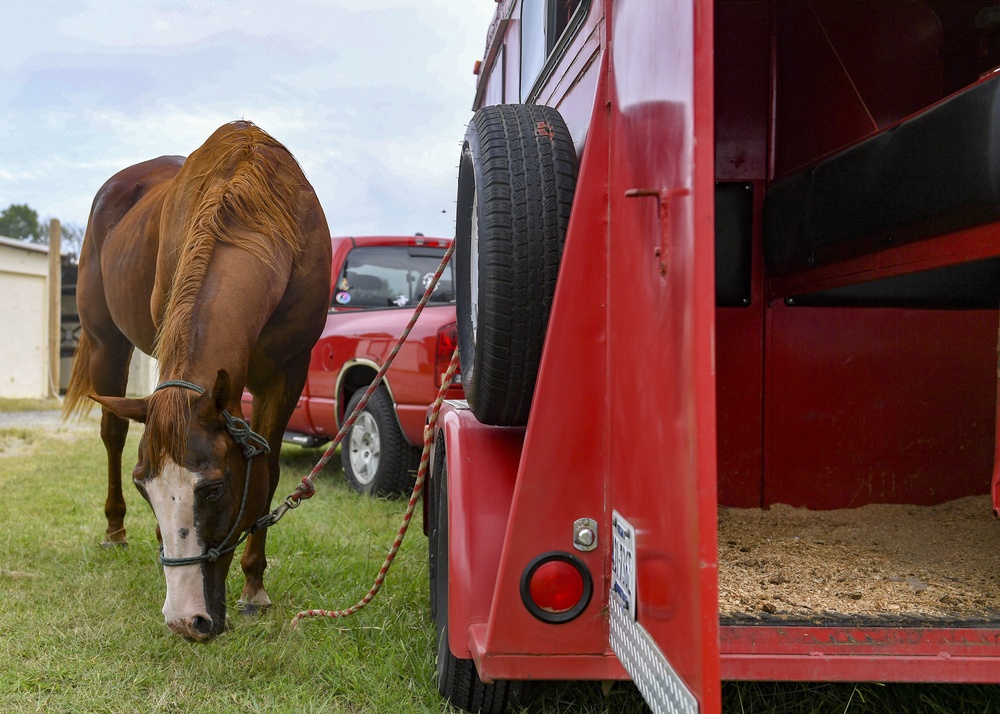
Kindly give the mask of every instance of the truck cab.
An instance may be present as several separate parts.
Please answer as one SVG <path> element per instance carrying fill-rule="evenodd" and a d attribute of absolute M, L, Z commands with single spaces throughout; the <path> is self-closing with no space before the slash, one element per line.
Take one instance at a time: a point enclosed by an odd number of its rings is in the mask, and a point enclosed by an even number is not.
<path fill-rule="evenodd" d="M 335 438 L 390 354 L 446 254 L 451 239 L 420 235 L 338 236 L 332 237 L 332 293 L 325 328 L 312 351 L 307 380 L 283 439 L 307 447 L 319 446 Z M 421 313 L 380 384 L 345 435 L 341 445 L 341 460 L 348 485 L 363 494 L 389 497 L 411 491 L 423 444 L 423 431 L 427 407 L 434 399 L 457 342 L 454 282 L 451 269 L 446 267 Z M 447 397 L 454 399 L 464 396 L 459 377 L 448 386 Z M 251 396 L 247 391 L 244 395 L 245 412 L 250 414 Z"/>

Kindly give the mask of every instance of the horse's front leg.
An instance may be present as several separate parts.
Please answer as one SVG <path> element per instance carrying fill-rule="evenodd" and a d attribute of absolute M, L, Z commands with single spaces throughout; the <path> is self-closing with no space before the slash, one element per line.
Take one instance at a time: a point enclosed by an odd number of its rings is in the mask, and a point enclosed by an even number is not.
<path fill-rule="evenodd" d="M 263 576 L 267 565 L 266 554 L 266 544 L 268 529 L 263 529 L 248 536 L 241 560 L 241 566 L 245 579 L 245 584 L 237 604 L 240 612 L 245 615 L 254 615 L 270 606 L 271 601 L 264 587 Z M 268 493 L 267 504 L 271 503 L 277 486 L 279 471 L 278 461 L 280 445 L 280 437 L 276 444 L 269 439 L 272 451 L 267 455 L 268 473 Z"/>
<path fill-rule="evenodd" d="M 245 585 L 237 604 L 241 615 L 253 615 L 271 606 L 271 601 L 264 587 L 263 580 L 263 574 L 266 567 L 266 558 L 265 553 L 267 529 L 249 535 L 241 560 L 241 565 L 245 578 Z"/>
<path fill-rule="evenodd" d="M 265 512 L 269 509 L 280 478 L 280 451 L 283 434 L 305 383 L 310 352 L 306 352 L 286 368 L 285 375 L 255 395 L 251 422 L 253 429 L 266 438 L 271 449 L 267 455 L 268 491 Z M 271 603 L 264 586 L 263 577 L 267 563 L 265 550 L 268 528 L 248 536 L 241 560 L 241 565 L 245 578 L 245 584 L 237 605 L 242 615 L 253 615 L 268 607 Z"/>

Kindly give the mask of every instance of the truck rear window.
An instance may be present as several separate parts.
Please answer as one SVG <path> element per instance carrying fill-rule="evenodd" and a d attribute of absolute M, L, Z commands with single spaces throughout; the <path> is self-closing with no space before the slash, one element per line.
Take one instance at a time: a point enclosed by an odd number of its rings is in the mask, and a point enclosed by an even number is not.
<path fill-rule="evenodd" d="M 380 308 L 403 307 L 414 305 L 420 300 L 444 256 L 445 249 L 413 246 L 366 246 L 354 248 L 349 254 L 335 286 L 331 308 Z M 450 264 L 443 274 L 429 300 L 431 304 L 453 303 L 455 299 L 453 271 Z"/>

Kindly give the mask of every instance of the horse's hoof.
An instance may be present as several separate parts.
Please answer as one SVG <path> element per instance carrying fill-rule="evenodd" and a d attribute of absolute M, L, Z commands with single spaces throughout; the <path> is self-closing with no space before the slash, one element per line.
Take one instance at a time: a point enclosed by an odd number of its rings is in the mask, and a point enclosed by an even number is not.
<path fill-rule="evenodd" d="M 128 545 L 127 540 L 115 541 L 110 540 L 106 540 L 101 543 L 101 547 L 105 549 L 113 549 L 127 547 Z"/>
<path fill-rule="evenodd" d="M 271 601 L 264 589 L 259 589 L 255 591 L 245 587 L 236 604 L 241 615 L 246 616 L 256 616 L 267 611 L 271 605 Z"/>
<path fill-rule="evenodd" d="M 259 606 L 251 602 L 245 602 L 239 601 L 237 604 L 240 614 L 247 617 L 251 617 L 259 615 L 262 610 Z"/>

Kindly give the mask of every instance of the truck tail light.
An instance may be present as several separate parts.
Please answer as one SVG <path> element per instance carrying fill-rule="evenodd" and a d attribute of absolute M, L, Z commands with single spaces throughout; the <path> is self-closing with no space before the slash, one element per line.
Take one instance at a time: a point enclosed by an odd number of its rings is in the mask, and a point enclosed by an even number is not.
<path fill-rule="evenodd" d="M 590 601 L 593 590 L 593 580 L 587 568 L 580 560 L 570 553 L 554 551 L 537 556 L 525 569 L 522 575 L 520 588 L 522 601 L 531 614 L 544 622 L 555 624 L 563 623 L 573 620 L 585 610 Z"/>
<path fill-rule="evenodd" d="M 435 365 L 436 383 L 440 385 L 447 370 L 454 352 L 458 344 L 457 323 L 449 323 L 439 329 L 437 337 Z M 461 369 L 456 369 L 451 381 L 452 384 L 461 384 Z"/>

